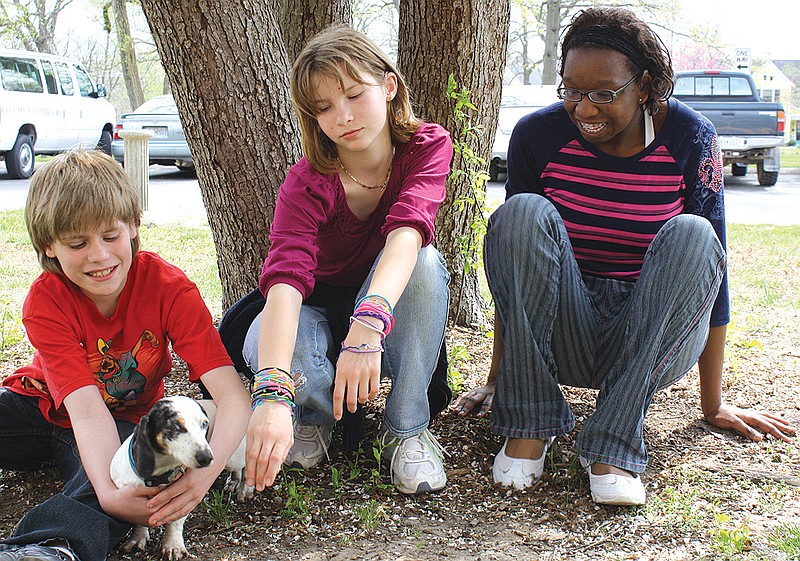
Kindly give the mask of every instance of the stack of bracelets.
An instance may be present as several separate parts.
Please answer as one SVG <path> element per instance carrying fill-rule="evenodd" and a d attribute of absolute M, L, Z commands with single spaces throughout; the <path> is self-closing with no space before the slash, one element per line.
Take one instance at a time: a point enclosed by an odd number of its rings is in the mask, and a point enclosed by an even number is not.
<path fill-rule="evenodd" d="M 350 319 L 350 327 L 354 322 L 380 333 L 380 345 L 371 345 L 366 343 L 356 346 L 348 346 L 343 342 L 340 352 L 367 353 L 384 352 L 384 341 L 394 326 L 395 321 L 392 307 L 385 297 L 375 294 L 363 296 L 356 304 L 354 312 Z"/>
<path fill-rule="evenodd" d="M 282 369 L 275 367 L 267 367 L 259 370 L 254 374 L 251 392 L 252 406 L 253 410 L 265 402 L 275 402 L 280 403 L 289 408 L 293 415 L 295 394 L 294 382 L 289 373 Z"/>

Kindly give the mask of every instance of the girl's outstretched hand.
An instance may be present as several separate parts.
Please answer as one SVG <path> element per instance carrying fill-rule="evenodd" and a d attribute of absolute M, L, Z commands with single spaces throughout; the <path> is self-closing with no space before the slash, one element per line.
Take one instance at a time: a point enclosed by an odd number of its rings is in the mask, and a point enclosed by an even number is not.
<path fill-rule="evenodd" d="M 246 482 L 260 491 L 273 484 L 293 443 L 293 431 L 291 411 L 282 403 L 267 401 L 255 408 L 251 417 L 247 432 L 246 461 Z"/>
<path fill-rule="evenodd" d="M 716 411 L 705 415 L 705 419 L 713 425 L 719 428 L 737 431 L 755 442 L 760 442 L 766 433 L 776 438 L 789 443 L 790 437 L 796 434 L 796 428 L 784 419 L 775 415 L 752 409 L 744 409 L 722 403 Z"/>
<path fill-rule="evenodd" d="M 461 416 L 466 416 L 473 412 L 478 417 L 485 417 L 490 412 L 495 389 L 495 384 L 489 384 L 473 389 L 459 397 L 452 408 Z"/>

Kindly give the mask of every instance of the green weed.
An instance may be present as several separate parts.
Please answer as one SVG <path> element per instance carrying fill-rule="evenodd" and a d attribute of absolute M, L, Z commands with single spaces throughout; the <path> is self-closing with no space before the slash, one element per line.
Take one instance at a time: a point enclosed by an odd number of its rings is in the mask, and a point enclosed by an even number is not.
<path fill-rule="evenodd" d="M 775 529 L 768 537 L 768 543 L 775 549 L 785 554 L 789 560 L 794 561 L 800 560 L 800 527 L 793 525 L 785 525 Z"/>
<path fill-rule="evenodd" d="M 449 355 L 447 375 L 448 384 L 453 393 L 457 395 L 463 391 L 464 381 L 464 377 L 458 369 L 461 365 L 471 360 L 471 356 L 466 346 L 461 344 L 455 344 L 450 350 Z"/>
<path fill-rule="evenodd" d="M 208 494 L 204 499 L 202 503 L 205 513 L 212 521 L 216 526 L 224 528 L 229 528 L 231 524 L 232 508 L 232 501 L 230 496 L 225 494 L 225 490 L 211 489 Z"/>
<path fill-rule="evenodd" d="M 364 504 L 359 505 L 354 508 L 355 516 L 366 530 L 372 530 L 380 525 L 381 520 L 385 518 L 386 514 L 382 506 L 374 499 L 370 499 Z"/>
<path fill-rule="evenodd" d="M 292 468 L 282 473 L 281 491 L 285 493 L 283 506 L 279 513 L 279 517 L 287 519 L 304 518 L 308 516 L 310 512 L 310 505 L 314 496 L 312 490 L 302 484 L 298 484 L 294 477 L 295 473 L 302 471 L 296 468 Z"/>
<path fill-rule="evenodd" d="M 723 513 L 717 513 L 715 516 L 716 521 L 719 526 L 710 532 L 714 542 L 712 546 L 715 550 L 724 555 L 732 555 L 740 553 L 750 546 L 750 531 L 745 523 L 737 525 L 730 526 L 731 517 Z"/>

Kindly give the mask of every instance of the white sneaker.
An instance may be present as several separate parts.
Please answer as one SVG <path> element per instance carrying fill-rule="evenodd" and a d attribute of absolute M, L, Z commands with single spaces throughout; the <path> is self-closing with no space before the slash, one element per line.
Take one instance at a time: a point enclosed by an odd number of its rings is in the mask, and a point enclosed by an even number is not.
<path fill-rule="evenodd" d="M 596 475 L 591 472 L 591 463 L 581 456 L 579 460 L 589 475 L 590 488 L 592 499 L 595 503 L 611 505 L 632 506 L 645 504 L 646 496 L 645 489 L 640 477 L 636 474 L 630 477 L 614 474 L 608 474 Z"/>
<path fill-rule="evenodd" d="M 443 464 L 443 456 L 444 450 L 432 434 L 426 428 L 421 434 L 405 438 L 392 437 L 387 431 L 381 439 L 384 444 L 383 455 L 389 460 L 392 482 L 398 491 L 405 494 L 417 494 L 440 490 L 445 486 L 447 479 Z"/>
<path fill-rule="evenodd" d="M 494 482 L 507 487 L 513 487 L 517 489 L 524 489 L 531 486 L 535 480 L 541 478 L 547 453 L 556 437 L 551 437 L 545 440 L 543 452 L 539 459 L 510 458 L 505 452 L 508 438 L 504 442 L 503 446 L 495 458 L 493 465 L 493 474 Z"/>
<path fill-rule="evenodd" d="M 304 425 L 297 422 L 294 426 L 294 442 L 285 459 L 284 464 L 291 467 L 300 467 L 306 469 L 312 468 L 319 464 L 323 457 L 330 459 L 328 451 L 332 438 L 332 426 Z"/>

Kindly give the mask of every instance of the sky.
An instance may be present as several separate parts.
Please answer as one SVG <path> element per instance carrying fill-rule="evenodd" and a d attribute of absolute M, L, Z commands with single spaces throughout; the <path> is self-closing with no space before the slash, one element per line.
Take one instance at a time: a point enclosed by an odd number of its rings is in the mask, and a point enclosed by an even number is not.
<path fill-rule="evenodd" d="M 675 25 L 685 29 L 693 25 L 703 26 L 718 30 L 720 37 L 732 54 L 736 47 L 751 49 L 753 58 L 789 59 L 800 60 L 800 39 L 798 32 L 800 25 L 800 0 L 678 0 L 682 8 L 682 16 Z M 66 28 L 82 28 L 86 31 L 95 27 L 86 17 L 89 0 L 76 0 L 60 15 L 59 26 L 62 31 Z"/>
<path fill-rule="evenodd" d="M 764 58 L 786 60 L 800 60 L 800 35 L 797 30 L 800 25 L 800 1 L 796 0 L 682 0 L 683 11 L 686 16 L 686 21 L 719 29 L 720 37 L 732 48 L 751 48 L 752 58 Z"/>

